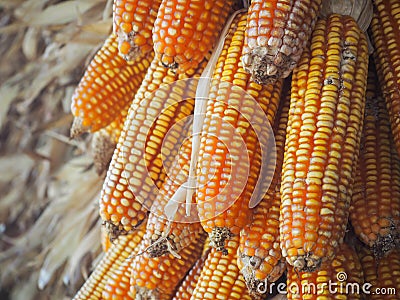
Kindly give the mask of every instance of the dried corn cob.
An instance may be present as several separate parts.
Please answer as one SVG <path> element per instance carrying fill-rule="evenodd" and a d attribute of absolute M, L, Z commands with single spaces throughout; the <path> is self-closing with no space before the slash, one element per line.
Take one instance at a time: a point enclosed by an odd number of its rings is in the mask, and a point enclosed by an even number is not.
<path fill-rule="evenodd" d="M 381 94 L 375 68 L 371 61 L 369 68 L 364 124 L 361 141 L 361 148 L 350 211 L 350 219 L 356 233 L 363 242 L 372 248 L 377 257 L 381 257 L 384 253 L 393 248 L 400 242 L 400 159 L 395 147 L 387 109 Z"/>
<path fill-rule="evenodd" d="M 177 153 L 180 142 L 184 137 L 185 124 L 179 122 L 192 113 L 196 88 L 195 83 L 176 80 L 199 75 L 207 61 L 202 62 L 197 70 L 186 74 L 177 75 L 163 67 L 159 61 L 154 60 L 151 65 L 146 76 L 133 101 L 109 168 L 103 188 L 100 203 L 100 214 L 109 230 L 111 238 L 123 233 L 129 232 L 137 226 L 147 217 L 148 211 L 165 177 L 165 170 L 170 168 L 171 162 Z M 168 137 L 164 137 L 169 130 Z M 164 161 L 162 156 L 167 157 Z"/>
<path fill-rule="evenodd" d="M 368 295 L 368 299 L 373 300 L 379 300 L 383 299 L 388 300 L 397 300 L 399 295 L 398 294 L 400 290 L 400 253 L 399 249 L 394 249 L 385 256 L 378 260 L 376 259 L 374 254 L 368 249 L 364 247 L 360 247 L 358 253 L 363 271 L 365 282 L 370 284 L 368 289 L 365 291 Z"/>
<path fill-rule="evenodd" d="M 237 259 L 237 251 L 239 244 L 239 237 L 237 236 L 226 242 L 226 246 L 228 254 L 225 256 L 214 248 L 212 248 L 204 264 L 192 296 L 190 300 L 220 299 L 238 299 L 242 300 L 251 299 L 248 293 L 246 285 L 236 263 Z"/>
<path fill-rule="evenodd" d="M 113 31 L 118 37 L 118 49 L 123 58 L 128 61 L 133 61 L 144 54 L 151 51 L 153 47 L 152 36 L 152 31 L 159 7 L 161 3 L 161 0 L 114 0 L 113 11 Z"/>
<path fill-rule="evenodd" d="M 249 205 L 261 167 L 261 158 L 260 145 L 268 146 L 269 139 L 272 135 L 272 130 L 268 127 L 273 121 L 277 109 L 281 87 L 281 80 L 275 85 L 262 86 L 250 81 L 250 76 L 243 70 L 240 57 L 246 23 L 246 14 L 240 14 L 233 22 L 231 28 L 234 32 L 233 36 L 229 35 L 219 58 L 210 90 L 202 133 L 197 171 L 197 183 L 196 200 L 200 219 L 204 228 L 210 235 L 211 242 L 219 251 L 224 251 L 225 239 L 233 234 L 238 235 L 240 231 L 250 220 L 250 209 Z M 256 131 L 262 127 L 262 133 Z"/>
<path fill-rule="evenodd" d="M 259 294 L 259 286 L 266 280 L 269 282 L 275 282 L 282 274 L 287 266 L 282 258 L 279 241 L 279 220 L 281 199 L 280 188 L 280 180 L 282 167 L 288 115 L 290 100 L 290 86 L 284 86 L 284 90 L 273 129 L 274 133 L 277 153 L 275 173 L 269 189 L 253 212 L 253 219 L 251 223 L 245 227 L 240 233 L 240 244 L 238 252 L 238 266 L 245 279 L 247 285 L 251 294 Z M 267 168 L 268 171 L 272 168 Z"/>
<path fill-rule="evenodd" d="M 134 257 L 131 255 L 122 262 L 117 269 L 116 269 L 111 273 L 106 282 L 102 294 L 102 300 L 113 300 L 118 299 L 120 300 L 135 299 L 136 294 L 135 291 L 130 289 L 131 264 Z"/>
<path fill-rule="evenodd" d="M 163 0 L 158 13 L 157 18 L 154 24 L 153 36 L 154 48 L 157 56 L 165 66 L 183 72 L 190 68 L 196 68 L 203 59 L 207 53 L 212 47 L 225 23 L 234 1 L 232 0 L 208 0 L 204 1 L 190 0 Z"/>
<path fill-rule="evenodd" d="M 398 0 L 374 0 L 374 13 L 370 28 L 372 35 L 372 39 L 375 50 L 374 54 L 379 78 L 382 88 L 383 93 L 389 113 L 390 120 L 396 146 L 398 152 L 400 155 L 400 29 L 400 4 Z"/>
<path fill-rule="evenodd" d="M 140 299 L 171 299 L 179 283 L 194 264 L 200 257 L 203 249 L 202 246 L 204 243 L 206 236 L 204 233 L 201 238 L 196 243 L 192 243 L 180 251 L 180 258 L 174 257 L 171 253 L 160 257 L 150 258 L 145 254 L 136 256 L 132 262 L 132 266 L 131 289 L 135 290 Z M 144 240 L 139 247 L 139 251 L 141 252 L 149 246 L 148 242 Z"/>
<path fill-rule="evenodd" d="M 128 257 L 128 256 L 137 252 L 137 247 L 140 243 L 145 232 L 145 224 L 143 224 L 135 233 L 119 237 L 105 254 L 91 275 L 80 289 L 73 299 L 76 300 L 88 300 L 86 299 L 98 300 L 102 299 L 102 293 L 105 287 L 106 282 L 123 263 Z"/>
<path fill-rule="evenodd" d="M 173 298 L 173 300 L 190 300 L 197 283 L 201 272 L 204 266 L 206 260 L 209 254 L 211 249 L 209 247 L 206 252 L 203 254 L 201 258 L 199 258 L 195 264 L 188 273 L 180 285 L 176 293 Z"/>
<path fill-rule="evenodd" d="M 343 241 L 348 217 L 349 203 L 351 198 L 356 164 L 358 157 L 365 103 L 364 97 L 367 79 L 368 53 L 365 35 L 351 17 L 332 14 L 327 20 L 319 20 L 312 36 L 311 47 L 305 50 L 298 66 L 293 72 L 291 102 L 287 131 L 281 188 L 282 196 L 280 234 L 282 251 L 290 265 L 301 271 L 316 269 L 323 260 L 332 258 L 337 247 Z"/>
<path fill-rule="evenodd" d="M 361 299 L 363 280 L 363 274 L 359 258 L 353 249 L 343 243 L 338 247 L 338 251 L 334 259 L 326 261 L 321 264 L 320 270 L 313 272 L 298 272 L 293 268 L 289 268 L 288 272 L 287 281 L 288 299 L 308 299 L 312 300 L 320 299 L 324 299 L 328 300 L 339 299 L 345 300 L 350 299 Z"/>
<path fill-rule="evenodd" d="M 245 39 L 245 44 L 243 50 L 243 63 L 246 70 L 252 74 L 252 78 L 257 82 L 263 84 L 273 83 L 279 78 L 283 78 L 288 76 L 297 64 L 304 48 L 305 48 L 313 30 L 321 6 L 322 0 L 310 0 L 306 1 L 300 0 L 293 1 L 281 0 L 268 1 L 260 0 L 253 0 L 250 5 Z"/>
<path fill-rule="evenodd" d="M 92 59 L 72 97 L 71 111 L 75 117 L 71 130 L 71 137 L 74 137 L 86 131 L 94 132 L 106 126 L 119 116 L 121 111 L 127 108 L 140 85 L 144 77 L 154 55 L 153 52 L 141 57 L 140 61 L 129 64 L 117 55 L 117 41 L 115 35 L 110 35 L 101 48 Z"/>
<path fill-rule="evenodd" d="M 177 206 L 173 213 L 169 215 L 167 206 L 171 204 L 170 200 L 174 195 L 181 185 L 186 184 L 189 171 L 189 166 L 192 143 L 190 137 L 184 141 L 179 150 L 179 152 L 168 173 L 168 176 L 152 206 L 150 215 L 148 219 L 146 233 L 144 240 L 149 241 L 150 245 L 146 250 L 150 257 L 155 257 L 163 255 L 167 253 L 179 254 L 182 249 L 192 243 L 196 242 L 204 232 L 198 219 L 193 217 L 196 213 L 195 206 L 193 206 L 193 210 L 190 216 L 186 216 L 186 208 L 184 199 L 176 199 L 176 201 L 181 200 L 181 203 L 175 203 L 171 205 Z"/>

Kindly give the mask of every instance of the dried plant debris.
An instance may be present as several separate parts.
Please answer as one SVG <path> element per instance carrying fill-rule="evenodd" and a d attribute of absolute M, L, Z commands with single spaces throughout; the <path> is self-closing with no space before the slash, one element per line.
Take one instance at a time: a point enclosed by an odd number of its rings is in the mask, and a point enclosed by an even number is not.
<path fill-rule="evenodd" d="M 102 181 L 93 168 L 93 159 L 88 150 L 92 138 L 86 135 L 72 142 L 69 138 L 69 131 L 72 121 L 70 110 L 71 96 L 93 54 L 102 44 L 111 31 L 112 0 L 69 1 L 49 0 L 0 0 L 0 93 L 1 97 L 0 116 L 0 169 L 4 170 L 0 179 L 0 299 L 63 299 L 74 294 L 84 280 L 83 274 L 91 272 L 93 259 L 100 253 L 100 228 L 97 203 Z"/>

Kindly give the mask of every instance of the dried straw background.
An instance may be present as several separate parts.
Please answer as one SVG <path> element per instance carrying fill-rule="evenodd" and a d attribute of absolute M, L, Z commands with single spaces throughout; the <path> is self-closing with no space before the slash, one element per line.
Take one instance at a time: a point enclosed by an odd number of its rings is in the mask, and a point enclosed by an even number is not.
<path fill-rule="evenodd" d="M 72 120 L 70 109 L 71 96 L 89 60 L 107 36 L 111 29 L 112 0 L 91 0 L 79 1 L 63 0 L 0 0 L 0 295 L 0 299 L 69 299 L 80 286 L 101 252 L 99 239 L 100 231 L 97 203 L 102 181 L 93 170 L 90 145 L 91 135 L 84 136 L 77 140 L 69 140 L 69 130 Z"/>

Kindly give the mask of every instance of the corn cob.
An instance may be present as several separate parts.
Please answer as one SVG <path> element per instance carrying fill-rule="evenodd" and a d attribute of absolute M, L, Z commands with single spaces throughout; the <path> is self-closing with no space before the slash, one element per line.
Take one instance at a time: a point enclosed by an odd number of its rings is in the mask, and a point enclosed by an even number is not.
<path fill-rule="evenodd" d="M 321 264 L 320 270 L 313 272 L 297 272 L 294 267 L 288 269 L 287 283 L 288 299 L 311 299 L 309 300 L 324 299 L 328 300 L 339 299 L 345 300 L 350 299 L 361 299 L 362 287 L 364 279 L 360 261 L 355 251 L 344 243 L 339 246 L 338 251 L 334 259 L 326 261 Z M 330 282 L 334 285 L 329 286 Z"/>
<path fill-rule="evenodd" d="M 133 61 L 142 55 L 151 51 L 153 47 L 152 36 L 152 31 L 159 7 L 161 3 L 161 0 L 114 0 L 113 9 L 113 31 L 118 37 L 118 47 L 119 53 L 126 61 Z"/>
<path fill-rule="evenodd" d="M 179 283 L 194 264 L 201 256 L 206 235 L 204 233 L 196 243 L 192 243 L 180 251 L 180 259 L 170 254 L 165 255 L 160 257 L 150 258 L 145 254 L 136 256 L 132 262 L 131 287 L 136 293 L 138 299 L 155 299 L 160 300 L 167 299 L 171 299 Z M 148 241 L 143 240 L 143 241 L 139 247 L 139 251 L 142 252 L 149 246 Z"/>
<path fill-rule="evenodd" d="M 111 246 L 97 266 L 91 275 L 77 293 L 73 299 L 74 300 L 85 300 L 89 299 L 94 300 L 98 300 L 102 299 L 102 294 L 108 279 L 112 277 L 114 273 L 124 262 L 128 257 L 128 256 L 137 252 L 137 247 L 140 243 L 145 232 L 145 224 L 143 224 L 135 233 L 124 236 L 120 236 Z"/>
<path fill-rule="evenodd" d="M 290 102 L 290 86 L 285 86 L 284 90 L 273 129 L 275 138 L 277 157 L 274 177 L 268 190 L 259 204 L 254 210 L 252 222 L 243 229 L 240 233 L 240 244 L 238 252 L 238 266 L 245 279 L 247 285 L 251 294 L 259 294 L 259 286 L 263 281 L 274 282 L 281 276 L 286 267 L 282 258 L 279 241 L 279 214 L 281 201 L 280 188 L 280 181 L 282 166 L 289 106 Z M 268 171 L 272 168 L 267 168 Z"/>
<path fill-rule="evenodd" d="M 197 185 L 196 198 L 199 215 L 203 227 L 210 235 L 212 245 L 223 252 L 225 239 L 232 235 L 238 235 L 240 231 L 250 220 L 250 209 L 249 205 L 261 167 L 260 145 L 268 145 L 268 139 L 272 137 L 272 130 L 268 127 L 273 121 L 277 109 L 281 87 L 281 80 L 275 85 L 262 86 L 250 81 L 250 76 L 243 70 L 240 57 L 246 23 L 246 14 L 240 14 L 232 24 L 231 29 L 234 33 L 232 37 L 226 39 L 225 44 L 218 61 L 210 90 L 201 139 L 197 171 Z M 255 132 L 262 127 L 262 133 Z"/>
<path fill-rule="evenodd" d="M 201 272 L 204 266 L 206 260 L 209 254 L 211 249 L 209 247 L 202 256 L 197 261 L 194 266 L 193 266 L 180 285 L 176 293 L 173 298 L 173 300 L 190 300 Z"/>
<path fill-rule="evenodd" d="M 227 255 L 225 256 L 214 248 L 212 248 L 204 264 L 192 296 L 190 300 L 221 299 L 238 299 L 242 300 L 251 299 L 249 295 L 243 278 L 236 264 L 237 258 L 237 251 L 239 244 L 239 237 L 237 236 L 226 242 Z"/>
<path fill-rule="evenodd" d="M 204 1 L 190 0 L 163 0 L 160 7 L 154 26 L 153 35 L 154 48 L 156 55 L 167 68 L 177 69 L 178 72 L 183 72 L 190 68 L 196 68 L 216 41 L 219 34 L 225 23 L 234 1 L 232 0 L 208 0 Z"/>
<path fill-rule="evenodd" d="M 370 28 L 371 30 L 372 40 L 375 50 L 374 55 L 380 82 L 388 110 L 395 143 L 398 152 L 400 155 L 400 29 L 400 4 L 398 0 L 374 0 L 374 13 Z"/>
<path fill-rule="evenodd" d="M 395 147 L 388 114 L 384 100 L 381 95 L 375 68 L 371 61 L 369 68 L 364 124 L 361 141 L 361 150 L 354 187 L 354 191 L 350 208 L 350 219 L 356 233 L 365 244 L 372 248 L 376 256 L 380 257 L 400 242 L 400 159 Z"/>
<path fill-rule="evenodd" d="M 364 247 L 360 247 L 358 253 L 359 255 L 364 276 L 364 281 L 370 284 L 369 289 L 366 290 L 369 300 L 379 300 L 383 299 L 388 300 L 397 300 L 399 295 L 398 294 L 400 290 L 400 252 L 398 248 L 391 251 L 384 257 L 378 260 L 370 250 Z"/>
<path fill-rule="evenodd" d="M 321 7 L 322 0 L 298 0 L 294 1 L 280 0 L 269 1 L 259 0 L 253 0 L 250 5 L 245 38 L 245 44 L 243 48 L 243 64 L 246 70 L 252 74 L 252 78 L 258 83 L 263 84 L 268 84 L 273 83 L 279 78 L 286 78 L 297 64 L 301 56 L 303 50 L 306 46 L 316 22 L 319 11 Z"/>
<path fill-rule="evenodd" d="M 146 250 L 150 257 L 155 257 L 170 253 L 179 255 L 179 252 L 185 247 L 192 243 L 196 242 L 204 232 L 198 219 L 192 217 L 197 212 L 194 210 L 188 218 L 185 214 L 186 210 L 183 199 L 181 203 L 176 203 L 177 207 L 172 216 L 168 214 L 167 206 L 170 204 L 169 200 L 173 197 L 179 187 L 187 182 L 187 178 L 189 171 L 189 166 L 192 143 L 190 137 L 183 142 L 168 174 L 168 176 L 152 206 L 151 212 L 148 219 L 146 233 L 144 240 L 150 241 L 150 245 Z"/>
<path fill-rule="evenodd" d="M 135 299 L 136 294 L 135 291 L 130 289 L 131 264 L 134 257 L 131 255 L 122 262 L 117 269 L 112 272 L 107 280 L 102 293 L 102 300 L 113 300 L 117 299 L 120 300 Z"/>
<path fill-rule="evenodd" d="M 281 186 L 282 196 L 280 234 L 282 252 L 287 261 L 299 271 L 308 271 L 318 268 L 322 260 L 331 259 L 338 245 L 342 242 L 345 232 L 354 179 L 355 168 L 358 157 L 365 103 L 364 99 L 367 79 L 368 55 L 366 36 L 351 17 L 333 14 L 326 20 L 319 20 L 312 36 L 311 47 L 304 51 L 299 64 L 293 73 L 291 98 Z"/>
<path fill-rule="evenodd" d="M 207 61 L 202 63 L 196 71 L 191 70 L 186 74 L 177 75 L 163 67 L 159 61 L 154 60 L 151 65 L 146 76 L 133 101 L 109 168 L 103 188 L 100 200 L 100 215 L 108 229 L 111 238 L 134 229 L 147 217 L 149 209 L 165 177 L 165 171 L 170 168 L 171 162 L 178 150 L 180 140 L 184 138 L 184 129 L 185 125 L 180 122 L 192 112 L 194 103 L 195 85 L 181 80 L 176 80 L 199 75 Z M 163 136 L 169 131 L 168 137 Z"/>
<path fill-rule="evenodd" d="M 127 108 L 140 85 L 144 77 L 154 55 L 153 52 L 141 57 L 140 61 L 129 64 L 117 55 L 117 44 L 116 35 L 110 35 L 101 48 L 92 59 L 72 97 L 71 111 L 75 118 L 71 128 L 71 137 L 74 137 L 86 131 L 94 132 L 106 126 L 119 116 L 121 111 Z"/>

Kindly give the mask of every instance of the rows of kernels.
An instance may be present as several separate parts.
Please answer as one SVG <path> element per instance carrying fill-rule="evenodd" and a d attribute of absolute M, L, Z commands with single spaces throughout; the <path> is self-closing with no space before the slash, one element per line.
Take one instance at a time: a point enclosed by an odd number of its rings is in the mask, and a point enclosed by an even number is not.
<path fill-rule="evenodd" d="M 136 92 L 139 88 L 154 55 L 150 53 L 146 56 L 141 57 L 140 61 L 129 64 L 118 55 L 117 44 L 117 40 L 115 35 L 110 35 L 104 44 L 91 61 L 72 97 L 71 111 L 78 120 L 79 125 L 77 129 L 71 128 L 71 135 L 74 136 L 85 130 L 93 132 L 98 130 L 106 126 L 119 116 L 121 111 L 127 108 Z"/>
<path fill-rule="evenodd" d="M 372 35 L 372 41 L 375 49 L 374 54 L 380 82 L 382 87 L 383 94 L 389 111 L 391 126 L 397 150 L 400 153 L 400 67 L 400 4 L 397 0 L 374 0 L 374 13 L 370 28 Z"/>
<path fill-rule="evenodd" d="M 206 0 L 202 1 L 186 0 L 164 0 L 161 5 L 154 26 L 153 35 L 154 49 L 156 54 L 164 65 L 175 69 L 177 68 L 179 72 L 183 72 L 190 68 L 195 68 L 204 58 L 206 54 L 214 45 L 225 23 L 234 0 Z"/>
<path fill-rule="evenodd" d="M 289 263 L 299 268 L 316 268 L 322 260 L 333 257 L 335 250 L 344 237 L 348 216 L 348 207 L 352 193 L 354 161 L 357 162 L 365 103 L 364 99 L 368 62 L 368 55 L 365 35 L 350 16 L 331 15 L 328 20 L 319 20 L 313 33 L 310 49 L 305 50 L 298 66 L 294 71 L 292 81 L 292 92 L 287 131 L 281 189 L 282 193 L 281 220 L 281 247 L 284 255 Z"/>
<path fill-rule="evenodd" d="M 355 232 L 366 245 L 373 247 L 376 254 L 381 255 L 395 246 L 395 238 L 400 235 L 399 229 L 400 223 L 400 159 L 396 149 L 391 131 L 388 112 L 380 90 L 374 66 L 371 61 L 369 68 L 368 81 L 366 96 L 366 105 L 363 130 L 362 134 L 360 155 L 354 187 L 354 191 L 350 208 L 350 219 Z"/>
<path fill-rule="evenodd" d="M 152 38 L 152 31 L 157 14 L 157 12 L 162 0 L 114 0 L 113 11 L 113 31 L 118 37 L 118 46 L 119 52 L 125 60 L 132 61 L 136 60 L 141 55 L 151 51 L 153 47 Z"/>
<path fill-rule="evenodd" d="M 268 1 L 258 0 L 253 0 L 250 5 L 246 32 L 245 44 L 243 48 L 243 61 L 245 69 L 249 72 L 251 72 L 253 77 L 257 82 L 266 84 L 276 82 L 277 79 L 287 77 L 292 71 L 297 64 L 304 48 L 305 49 L 315 24 L 321 6 L 322 0 L 310 0 L 306 1 L 302 0 L 293 1 L 281 0 Z"/>
<path fill-rule="evenodd" d="M 211 234 L 213 230 L 227 229 L 233 234 L 237 234 L 250 220 L 250 211 L 249 204 L 258 176 L 260 164 L 259 140 L 266 146 L 270 132 L 266 130 L 258 137 L 250 122 L 263 126 L 268 126 L 262 123 L 268 121 L 272 123 L 278 106 L 281 82 L 275 85 L 262 86 L 250 81 L 250 77 L 244 70 L 240 61 L 241 49 L 244 39 L 244 32 L 246 24 L 246 15 L 239 15 L 233 28 L 234 34 L 231 41 L 227 41 L 220 56 L 213 76 L 214 80 L 211 87 L 202 134 L 198 167 L 198 186 L 196 197 L 198 203 L 199 215 L 204 229 Z M 244 183 L 244 189 L 240 186 L 236 183 Z M 246 149 L 237 149 L 242 144 Z"/>

